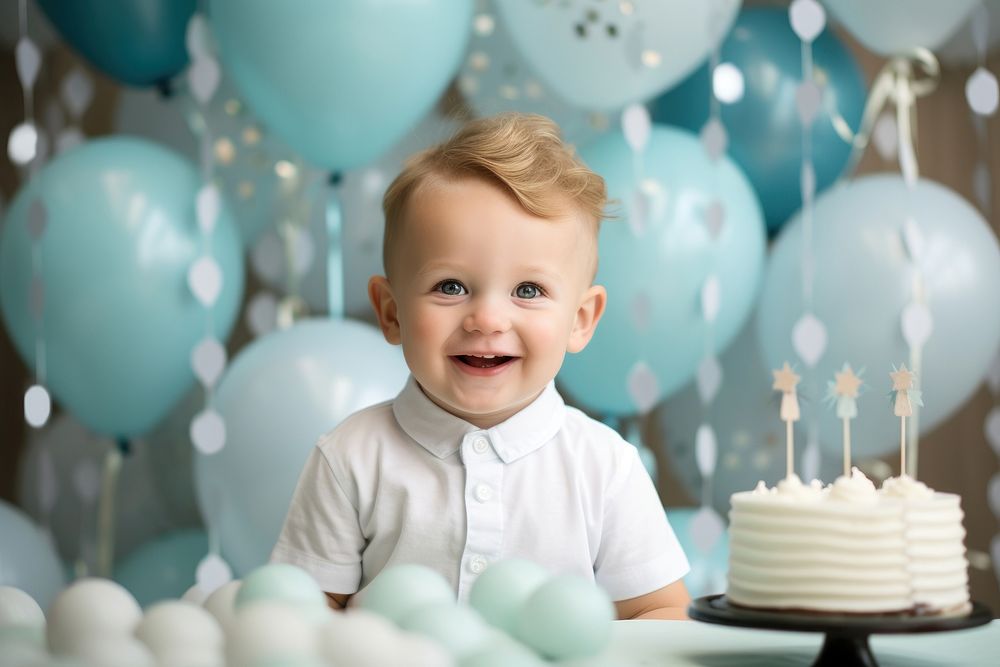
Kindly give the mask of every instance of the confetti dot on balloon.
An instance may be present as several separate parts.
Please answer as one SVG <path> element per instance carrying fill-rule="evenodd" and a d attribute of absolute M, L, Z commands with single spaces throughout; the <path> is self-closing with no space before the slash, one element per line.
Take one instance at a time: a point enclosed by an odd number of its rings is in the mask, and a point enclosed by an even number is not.
<path fill-rule="evenodd" d="M 208 387 L 214 386 L 224 370 L 226 363 L 226 351 L 222 343 L 213 337 L 206 337 L 194 349 L 192 353 L 192 367 L 196 376 L 202 384 Z"/>

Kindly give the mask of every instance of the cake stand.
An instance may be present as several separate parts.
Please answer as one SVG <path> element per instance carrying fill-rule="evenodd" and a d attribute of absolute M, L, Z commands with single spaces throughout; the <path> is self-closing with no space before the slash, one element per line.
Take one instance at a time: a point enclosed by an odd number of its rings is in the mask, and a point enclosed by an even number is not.
<path fill-rule="evenodd" d="M 816 614 L 748 609 L 730 604 L 724 594 L 696 598 L 688 609 L 689 617 L 698 621 L 730 626 L 774 630 L 825 633 L 824 644 L 812 667 L 878 667 L 868 643 L 868 635 L 938 632 L 966 629 L 987 624 L 993 619 L 989 608 L 978 602 L 973 602 L 971 611 L 961 616 L 916 616 L 909 614 L 858 615 Z"/>

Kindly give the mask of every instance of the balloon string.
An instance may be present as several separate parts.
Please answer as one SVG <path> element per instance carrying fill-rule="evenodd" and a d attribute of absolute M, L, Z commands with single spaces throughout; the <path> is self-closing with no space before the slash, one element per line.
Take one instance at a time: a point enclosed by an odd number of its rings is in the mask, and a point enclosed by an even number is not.
<path fill-rule="evenodd" d="M 931 93 L 937 88 L 940 78 L 940 65 L 932 52 L 923 48 L 917 48 L 908 53 L 891 58 L 877 74 L 868 95 L 859 128 L 855 133 L 840 113 L 832 96 L 826 97 L 826 106 L 833 128 L 844 141 L 853 146 L 846 173 L 853 174 L 865 149 L 869 145 L 873 131 L 879 116 L 889 103 L 893 102 L 897 107 L 904 107 L 905 114 L 897 112 L 897 118 L 906 117 L 905 125 L 909 132 L 900 146 L 900 152 L 907 151 L 913 154 L 913 133 L 916 127 L 916 115 L 915 100 Z"/>
<path fill-rule="evenodd" d="M 97 541 L 97 574 L 103 577 L 110 578 L 113 572 L 114 550 L 114 536 L 115 504 L 118 479 L 123 459 L 123 455 L 128 453 L 130 447 L 126 438 L 119 438 L 113 446 L 109 448 L 104 457 L 101 489 L 98 508 Z"/>
<path fill-rule="evenodd" d="M 325 198 L 325 216 L 327 236 L 327 291 L 329 315 L 330 319 L 343 319 L 345 312 L 344 277 L 342 236 L 343 230 L 342 210 L 338 194 L 341 178 L 339 173 L 333 173 L 330 178 L 328 187 L 322 191 Z"/>

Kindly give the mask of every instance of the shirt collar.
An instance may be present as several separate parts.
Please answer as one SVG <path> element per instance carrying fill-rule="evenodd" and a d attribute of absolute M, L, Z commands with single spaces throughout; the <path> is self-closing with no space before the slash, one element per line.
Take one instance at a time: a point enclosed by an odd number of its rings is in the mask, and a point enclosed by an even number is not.
<path fill-rule="evenodd" d="M 501 461 L 510 463 L 534 451 L 556 435 L 564 422 L 565 404 L 551 381 L 533 402 L 503 422 L 489 429 L 484 430 L 444 410 L 428 398 L 411 374 L 402 392 L 393 401 L 393 413 L 402 430 L 430 453 L 442 459 L 454 454 L 461 446 L 465 438 L 475 433 L 485 433 Z"/>

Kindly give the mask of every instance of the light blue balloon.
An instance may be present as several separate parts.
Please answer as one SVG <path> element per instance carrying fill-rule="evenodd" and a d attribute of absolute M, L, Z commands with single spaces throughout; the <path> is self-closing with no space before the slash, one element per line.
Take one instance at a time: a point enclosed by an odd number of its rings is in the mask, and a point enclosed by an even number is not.
<path fill-rule="evenodd" d="M 404 564 L 383 569 L 363 591 L 360 597 L 360 603 L 363 608 L 380 615 L 398 624 L 415 610 L 421 607 L 433 605 L 454 605 L 457 597 L 451 586 L 440 573 L 425 566 L 414 564 Z"/>
<path fill-rule="evenodd" d="M 38 0 L 39 5 L 68 42 L 92 64 L 110 76 L 124 83 L 135 86 L 144 86 L 164 83 L 184 68 L 189 61 L 185 39 L 188 23 L 196 8 L 196 0 Z"/>
<path fill-rule="evenodd" d="M 761 202 L 769 232 L 776 233 L 801 206 L 802 126 L 797 109 L 795 92 L 802 80 L 802 42 L 791 26 L 787 7 L 754 7 L 741 11 L 732 30 L 721 45 L 720 60 L 736 66 L 743 75 L 745 86 L 743 96 L 733 104 L 720 104 L 720 117 L 728 136 L 728 152 L 749 178 Z M 832 185 L 845 169 L 852 147 L 836 132 L 832 120 L 833 112 L 839 113 L 851 128 L 858 128 L 867 94 L 864 76 L 849 48 L 841 42 L 832 29 L 827 29 L 812 42 L 814 75 L 822 84 L 824 105 L 810 129 L 811 158 L 815 172 L 817 190 L 821 191 Z M 709 119 L 712 79 L 709 65 L 705 65 L 652 103 L 651 110 L 655 121 L 700 132 Z"/>
<path fill-rule="evenodd" d="M 418 607 L 400 620 L 400 627 L 405 631 L 422 635 L 440 644 L 450 653 L 458 658 L 475 653 L 489 642 L 497 633 L 472 607 L 457 604 L 453 601 L 449 601 Z"/>
<path fill-rule="evenodd" d="M 322 619 L 324 614 L 328 613 L 327 598 L 313 577 L 301 568 L 285 563 L 272 563 L 256 569 L 245 578 L 235 598 L 234 607 L 238 609 L 255 602 L 273 600 L 294 606 L 311 617 Z"/>
<path fill-rule="evenodd" d="M 736 335 L 754 304 L 763 267 L 765 232 L 760 207 L 747 179 L 728 158 L 712 164 L 697 137 L 685 131 L 655 125 L 642 157 L 642 178 L 659 183 L 660 194 L 647 199 L 649 212 L 644 225 L 640 222 L 636 200 L 638 190 L 633 153 L 620 132 L 610 134 L 585 147 L 580 154 L 587 164 L 604 178 L 620 219 L 603 222 L 600 237 L 598 283 L 608 288 L 608 307 L 592 341 L 582 353 L 567 356 L 559 377 L 571 396 L 597 411 L 620 415 L 636 413 L 641 409 L 629 392 L 629 379 L 638 361 L 646 363 L 658 382 L 658 398 L 669 396 L 691 378 L 704 354 L 709 327 L 702 314 L 700 294 L 707 278 L 714 273 L 720 281 L 721 306 L 711 332 L 716 346 L 722 348 Z M 725 222 L 717 239 L 712 239 L 703 219 L 711 203 L 717 200 L 725 207 Z"/>
<path fill-rule="evenodd" d="M 834 457 L 842 451 L 842 426 L 833 409 L 818 398 L 846 361 L 855 369 L 864 369 L 868 391 L 858 398 L 858 417 L 852 421 L 852 452 L 855 458 L 874 457 L 899 449 L 900 422 L 889 406 L 890 370 L 904 362 L 911 366 L 909 348 L 902 335 L 901 316 L 913 298 L 914 264 L 922 273 L 934 328 L 922 351 L 922 371 L 916 381 L 925 402 L 919 413 L 919 431 L 927 432 L 962 405 L 975 392 L 1000 343 L 1000 251 L 996 236 L 976 209 L 953 191 L 933 181 L 920 180 L 911 191 L 897 173 L 864 176 L 830 190 L 817 200 L 813 216 L 812 250 L 814 258 L 813 314 L 825 325 L 829 344 L 814 371 L 805 372 L 800 391 L 808 391 L 814 400 L 801 402 L 802 418 L 806 423 L 819 411 L 820 442 Z M 802 290 L 802 222 L 798 216 L 781 234 L 773 248 L 764 283 L 757 324 L 764 357 L 770 369 L 797 358 L 790 338 L 793 327 L 805 311 Z M 902 234 L 906 217 L 913 217 L 924 243 L 919 262 L 911 261 Z"/>
<path fill-rule="evenodd" d="M 195 584 L 197 566 L 208 553 L 208 537 L 203 529 L 187 529 L 165 534 L 141 546 L 123 559 L 115 569 L 113 579 L 130 591 L 144 609 L 160 601 L 180 599 L 189 588 Z"/>
<path fill-rule="evenodd" d="M 44 611 L 65 585 L 63 567 L 51 543 L 43 531 L 16 507 L 0 500 L 0 576 L 0 586 L 11 586 L 19 589 L 30 595 Z"/>
<path fill-rule="evenodd" d="M 396 396 L 406 382 L 408 372 L 400 350 L 386 343 L 380 332 L 370 325 L 350 320 L 307 320 L 259 339 L 241 351 L 220 381 L 214 403 L 225 419 L 227 431 L 226 446 L 215 455 L 195 454 L 195 481 L 199 504 L 208 523 L 219 531 L 222 550 L 239 577 L 266 563 L 277 539 L 303 465 L 319 437 L 355 411 Z"/>
<path fill-rule="evenodd" d="M 40 198 L 48 209 L 47 224 L 40 245 L 47 386 L 58 401 L 92 431 L 115 436 L 134 436 L 146 432 L 164 417 L 195 380 L 190 361 L 192 349 L 206 334 L 205 310 L 187 286 L 189 267 L 203 254 L 203 239 L 196 220 L 195 199 L 202 182 L 195 166 L 169 150 L 141 139 L 116 137 L 91 141 L 54 159 L 18 193 L 8 214 L 0 238 L 0 306 L 5 324 L 21 357 L 32 367 L 35 362 L 36 328 L 31 305 L 33 244 L 28 227 L 31 205 Z M 243 291 L 243 262 L 240 238 L 224 205 L 213 232 L 211 253 L 221 269 L 224 281 L 212 316 L 217 337 L 225 340 L 237 314 Z"/>
<path fill-rule="evenodd" d="M 728 532 L 723 532 L 719 540 L 710 552 L 705 554 L 697 549 L 692 530 L 692 522 L 700 508 L 677 508 L 666 510 L 667 518 L 689 561 L 691 568 L 684 580 L 687 589 L 692 598 L 726 592 L 726 576 L 728 572 L 729 548 Z"/>
<path fill-rule="evenodd" d="M 378 157 L 428 112 L 459 67 L 472 25 L 472 1 L 466 0 L 395 0 L 330 2 L 326 0 L 209 0 L 209 12 L 223 62 L 250 106 L 270 129 L 313 164 L 332 170 L 342 170 L 362 165 Z"/>
<path fill-rule="evenodd" d="M 651 431 L 649 442 L 661 443 L 660 452 L 666 455 L 672 475 L 692 498 L 702 499 L 705 483 L 697 465 L 696 438 L 701 424 L 709 424 L 714 431 L 717 445 L 716 464 L 709 486 L 711 497 L 708 501 L 724 518 L 729 512 L 731 495 L 736 492 L 752 490 L 761 479 L 771 487 L 786 475 L 785 424 L 780 420 L 779 407 L 780 400 L 772 389 L 773 377 L 762 356 L 752 315 L 735 340 L 718 356 L 723 378 L 718 393 L 706 411 L 694 380 L 656 407 L 647 423 Z M 807 480 L 804 451 L 807 431 L 806 424 L 801 421 L 795 424 L 795 465 L 797 474 Z M 843 471 L 840 457 L 822 453 L 816 475 L 830 483 Z"/>

